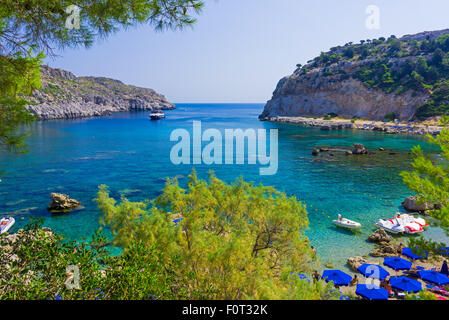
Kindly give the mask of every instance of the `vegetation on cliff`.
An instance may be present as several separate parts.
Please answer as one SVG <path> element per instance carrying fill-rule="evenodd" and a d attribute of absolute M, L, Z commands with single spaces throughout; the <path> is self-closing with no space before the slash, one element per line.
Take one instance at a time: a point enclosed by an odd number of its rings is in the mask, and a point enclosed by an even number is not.
<path fill-rule="evenodd" d="M 312 60 L 305 66 L 298 65 L 300 74 L 306 74 L 310 71 L 319 68 L 323 68 L 323 76 L 340 75 L 340 80 L 345 80 L 351 77 L 360 81 L 368 88 L 380 89 L 387 93 L 392 93 L 400 95 L 410 90 L 415 94 L 421 94 L 428 95 L 428 101 L 416 109 L 415 117 L 421 120 L 429 117 L 449 114 L 449 32 L 439 32 L 430 32 L 423 35 L 408 36 L 398 39 L 394 36 L 370 40 L 363 40 L 357 44 L 351 43 L 341 46 L 331 48 L 329 52 L 322 52 L 321 55 Z M 345 63 L 351 63 L 354 69 L 350 74 L 338 66 L 345 66 Z"/>
<path fill-rule="evenodd" d="M 103 77 L 77 77 L 70 72 L 58 69 L 54 69 L 47 66 L 42 66 L 41 71 L 41 80 L 42 86 L 34 91 L 32 96 L 27 98 L 30 103 L 26 108 L 41 119 L 75 118 L 84 117 L 99 116 L 115 112 L 120 112 L 134 110 L 173 109 L 174 105 L 168 102 L 164 96 L 148 88 L 143 88 L 125 84 L 121 81 Z"/>

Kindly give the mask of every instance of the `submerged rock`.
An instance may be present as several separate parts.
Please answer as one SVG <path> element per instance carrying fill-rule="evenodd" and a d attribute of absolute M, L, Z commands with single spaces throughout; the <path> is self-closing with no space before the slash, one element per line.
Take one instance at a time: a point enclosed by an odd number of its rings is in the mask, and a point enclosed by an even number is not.
<path fill-rule="evenodd" d="M 81 203 L 78 201 L 74 199 L 70 199 L 68 195 L 56 193 L 51 193 L 51 198 L 52 202 L 47 207 L 48 211 L 57 213 L 58 212 L 68 212 L 73 210 L 79 207 Z"/>
<path fill-rule="evenodd" d="M 369 237 L 368 240 L 372 242 L 378 243 L 385 242 L 389 242 L 393 239 L 386 233 L 386 231 L 382 229 L 378 229 L 372 233 Z"/>
<path fill-rule="evenodd" d="M 355 154 L 367 154 L 367 152 L 365 148 L 362 144 L 357 144 L 357 143 L 353 145 L 353 148 L 352 153 Z"/>
<path fill-rule="evenodd" d="M 402 202 L 402 206 L 408 211 L 415 212 L 422 212 L 433 209 L 434 205 L 425 202 L 421 204 L 418 203 L 418 196 L 412 196 L 407 198 Z"/>

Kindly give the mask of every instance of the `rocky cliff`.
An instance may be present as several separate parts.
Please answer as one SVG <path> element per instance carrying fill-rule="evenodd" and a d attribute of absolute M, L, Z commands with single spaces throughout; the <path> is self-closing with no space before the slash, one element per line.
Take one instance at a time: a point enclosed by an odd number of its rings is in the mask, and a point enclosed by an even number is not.
<path fill-rule="evenodd" d="M 99 116 L 116 112 L 135 110 L 174 109 L 174 105 L 167 101 L 165 97 L 152 89 L 142 88 L 125 84 L 120 81 L 102 77 L 77 77 L 70 72 L 63 70 L 51 68 L 47 66 L 42 66 L 42 87 L 33 92 L 33 96 L 29 99 L 31 103 L 27 108 L 40 119 L 52 119 L 75 118 Z"/>
<path fill-rule="evenodd" d="M 448 90 L 442 90 L 443 85 L 447 88 L 448 71 L 449 43 L 449 29 L 404 36 L 399 39 L 393 36 L 388 39 L 363 40 L 358 44 L 349 43 L 344 46 L 335 47 L 304 65 L 299 65 L 293 74 L 280 80 L 271 99 L 266 105 L 263 112 L 260 116 L 260 120 L 270 120 L 278 116 L 296 117 L 301 116 L 321 117 L 332 113 L 344 118 L 355 117 L 372 120 L 384 120 L 389 113 L 399 120 L 415 119 L 418 111 L 423 118 L 447 113 Z M 433 95 L 439 90 L 447 96 L 438 95 L 438 100 Z"/>

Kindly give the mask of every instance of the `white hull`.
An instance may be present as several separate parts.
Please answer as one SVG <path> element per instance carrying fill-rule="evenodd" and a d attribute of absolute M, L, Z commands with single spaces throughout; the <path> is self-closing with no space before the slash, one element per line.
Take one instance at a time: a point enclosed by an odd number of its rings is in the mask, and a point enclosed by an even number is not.
<path fill-rule="evenodd" d="M 7 217 L 9 218 L 4 218 L 0 219 L 0 234 L 6 233 L 14 224 L 15 223 L 15 219 L 11 217 Z"/>
<path fill-rule="evenodd" d="M 384 230 L 387 232 L 394 234 L 401 234 L 405 232 L 404 230 L 394 229 L 393 229 L 389 227 L 387 227 L 379 223 L 376 223 L 375 226 Z"/>
<path fill-rule="evenodd" d="M 380 219 L 375 225 L 380 228 L 390 233 L 395 234 L 415 234 L 423 232 L 424 230 L 421 225 L 413 221 L 406 221 L 402 219 L 394 218 L 396 219 L 384 220 Z"/>
<path fill-rule="evenodd" d="M 333 220 L 333 222 L 336 226 L 345 228 L 350 229 L 357 229 L 361 227 L 361 224 L 357 222 L 353 221 L 344 218 L 340 220 Z"/>
<path fill-rule="evenodd" d="M 159 120 L 165 118 L 165 114 L 163 113 L 151 113 L 150 115 L 150 119 L 153 120 Z"/>

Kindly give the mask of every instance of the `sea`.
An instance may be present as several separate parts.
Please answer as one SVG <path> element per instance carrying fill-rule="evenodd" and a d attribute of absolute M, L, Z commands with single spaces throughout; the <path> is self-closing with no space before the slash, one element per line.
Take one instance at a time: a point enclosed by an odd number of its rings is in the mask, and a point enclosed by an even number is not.
<path fill-rule="evenodd" d="M 381 218 L 391 218 L 397 211 L 404 211 L 400 203 L 413 193 L 402 182 L 400 172 L 411 169 L 411 148 L 419 144 L 431 159 L 439 160 L 439 147 L 428 144 L 426 137 L 410 135 L 391 135 L 378 132 L 350 130 L 322 131 L 318 128 L 290 124 L 258 121 L 258 116 L 263 110 L 264 104 L 176 104 L 176 110 L 167 111 L 165 120 L 149 121 L 149 112 L 118 113 L 96 118 L 37 121 L 28 128 L 31 134 L 27 141 L 29 152 L 21 154 L 0 153 L 0 216 L 15 216 L 16 224 L 9 232 L 14 232 L 26 225 L 32 217 L 44 218 L 44 225 L 64 234 L 68 239 L 88 239 L 98 228 L 99 211 L 94 201 L 100 185 L 106 185 L 118 201 L 122 195 L 133 201 L 153 199 L 161 193 L 167 178 L 176 177 L 181 185 L 187 183 L 187 178 L 194 167 L 200 178 L 207 178 L 210 170 L 214 171 L 217 177 L 229 183 L 240 177 L 255 183 L 272 186 L 290 196 L 295 196 L 308 207 L 309 226 L 306 233 L 317 252 L 323 268 L 346 268 L 347 257 L 367 255 L 375 246 L 366 240 L 374 230 L 374 223 Z M 202 130 L 216 129 L 224 135 L 226 129 L 266 129 L 268 138 L 271 129 L 278 129 L 278 169 L 275 175 L 260 175 L 260 163 L 228 164 L 175 164 L 169 156 L 177 142 L 170 139 L 174 130 L 183 129 L 192 134 L 194 121 L 200 121 Z M 46 210 L 52 192 L 63 193 L 82 202 L 82 209 L 61 215 L 52 214 Z M 350 149 L 354 143 L 360 143 L 375 154 L 347 156 L 340 152 L 324 153 L 317 157 L 312 155 L 312 149 L 319 147 Z M 360 233 L 349 232 L 334 226 L 332 222 L 339 215 L 362 223 Z M 449 240 L 441 228 L 433 227 L 424 233 L 424 237 L 449 244 Z"/>

